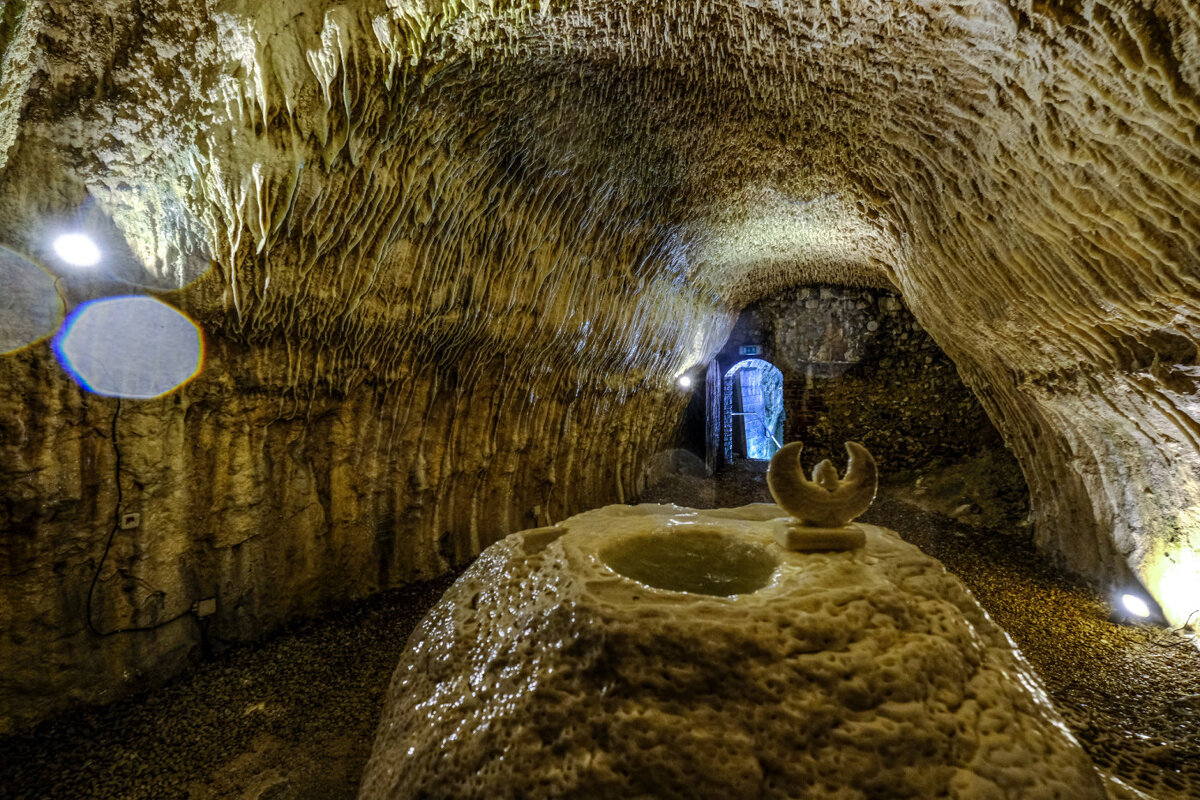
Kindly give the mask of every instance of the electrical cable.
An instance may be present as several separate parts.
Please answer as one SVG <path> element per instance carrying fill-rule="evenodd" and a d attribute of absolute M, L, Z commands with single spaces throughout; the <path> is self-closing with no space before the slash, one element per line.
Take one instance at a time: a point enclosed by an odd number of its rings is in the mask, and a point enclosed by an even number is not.
<path fill-rule="evenodd" d="M 122 459 L 117 437 L 117 425 L 121 407 L 121 401 L 118 397 L 111 424 L 111 439 L 115 456 L 115 478 L 117 493 L 113 524 L 100 559 L 91 580 L 86 600 L 86 621 L 88 629 L 96 636 L 105 637 L 126 633 L 152 631 L 176 621 L 183 617 L 194 614 L 191 607 L 170 618 L 148 626 L 142 626 L 119 628 L 109 631 L 102 631 L 94 624 L 92 609 L 94 591 L 103 567 L 121 523 L 121 509 L 123 501 L 123 492 L 121 478 L 121 467 Z"/>

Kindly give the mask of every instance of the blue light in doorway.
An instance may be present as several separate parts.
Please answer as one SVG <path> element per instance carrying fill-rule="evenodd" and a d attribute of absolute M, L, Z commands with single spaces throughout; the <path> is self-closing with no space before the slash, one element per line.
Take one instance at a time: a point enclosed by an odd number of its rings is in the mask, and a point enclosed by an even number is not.
<path fill-rule="evenodd" d="M 726 410 L 731 415 L 735 450 L 741 450 L 739 439 L 745 443 L 744 457 L 753 460 L 767 460 L 781 447 L 783 420 L 782 375 L 778 368 L 763 359 L 751 358 L 736 363 L 726 374 Z"/>

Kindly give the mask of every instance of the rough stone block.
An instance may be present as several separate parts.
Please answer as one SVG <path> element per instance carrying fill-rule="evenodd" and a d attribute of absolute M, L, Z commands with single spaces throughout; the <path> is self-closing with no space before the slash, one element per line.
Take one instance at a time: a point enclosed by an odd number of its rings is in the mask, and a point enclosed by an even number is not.
<path fill-rule="evenodd" d="M 557 527 L 515 534 L 487 549 L 413 632 L 392 683 L 359 798 L 676 797 L 681 798 L 796 797 L 1104 798 L 1102 779 L 1059 719 L 1026 662 L 960 583 L 931 559 L 886 530 L 865 525 L 866 547 L 844 553 L 789 553 L 774 538 L 788 523 L 777 506 L 763 504 L 728 510 L 699 511 L 671 506 L 612 506 L 570 518 Z"/>

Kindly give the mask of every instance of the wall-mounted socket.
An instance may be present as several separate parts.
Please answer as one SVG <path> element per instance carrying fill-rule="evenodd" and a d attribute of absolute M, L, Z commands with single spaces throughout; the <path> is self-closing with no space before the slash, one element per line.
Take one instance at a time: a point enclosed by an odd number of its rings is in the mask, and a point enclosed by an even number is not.
<path fill-rule="evenodd" d="M 194 613 L 199 617 L 203 618 L 215 614 L 217 609 L 217 601 L 215 597 L 210 597 L 196 601 L 193 606 Z"/>
<path fill-rule="evenodd" d="M 124 512 L 120 518 L 120 526 L 122 530 L 129 530 L 138 528 L 141 524 L 141 517 L 140 513 L 134 512 Z"/>

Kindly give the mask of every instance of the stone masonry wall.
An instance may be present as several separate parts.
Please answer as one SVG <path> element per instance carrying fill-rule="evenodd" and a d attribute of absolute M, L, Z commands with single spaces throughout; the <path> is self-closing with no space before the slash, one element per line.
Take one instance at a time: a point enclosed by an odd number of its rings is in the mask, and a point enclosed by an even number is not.
<path fill-rule="evenodd" d="M 794 288 L 750 306 L 742 313 L 718 359 L 721 375 L 743 358 L 741 347 L 758 344 L 763 358 L 777 366 L 784 376 L 785 438 L 806 442 L 805 464 L 830 456 L 840 465 L 845 459 L 843 444 L 847 439 L 862 442 L 877 458 L 884 476 L 1002 446 L 1002 441 L 977 399 L 961 380 L 954 365 L 908 312 L 897 294 L 881 290 L 824 286 Z"/>

